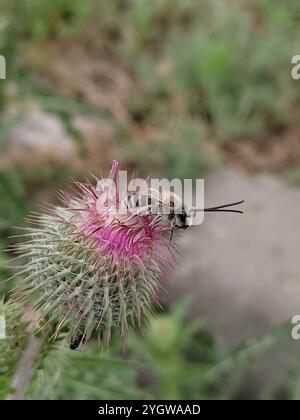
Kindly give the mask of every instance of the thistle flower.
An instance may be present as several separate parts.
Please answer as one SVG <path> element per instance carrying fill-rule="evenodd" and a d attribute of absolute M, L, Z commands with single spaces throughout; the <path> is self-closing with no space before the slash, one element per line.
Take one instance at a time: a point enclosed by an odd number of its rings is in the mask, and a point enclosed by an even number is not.
<path fill-rule="evenodd" d="M 34 225 L 26 229 L 29 240 L 19 247 L 20 254 L 29 260 L 20 272 L 24 278 L 16 292 L 16 301 L 20 303 L 29 301 L 40 315 L 39 328 L 50 331 L 53 339 L 63 332 L 73 347 L 96 334 L 100 340 L 109 341 L 112 329 L 116 327 L 124 338 L 130 326 L 137 327 L 151 312 L 153 302 L 157 301 L 157 293 L 163 273 L 171 267 L 174 260 L 174 247 L 165 235 L 171 228 L 155 215 L 130 213 L 120 216 L 115 215 L 119 205 L 117 191 L 99 183 L 88 183 L 75 183 L 75 194 L 60 193 L 62 204 L 52 208 L 48 214 L 36 215 L 31 221 Z M 115 161 L 108 179 L 118 180 L 119 164 Z"/>

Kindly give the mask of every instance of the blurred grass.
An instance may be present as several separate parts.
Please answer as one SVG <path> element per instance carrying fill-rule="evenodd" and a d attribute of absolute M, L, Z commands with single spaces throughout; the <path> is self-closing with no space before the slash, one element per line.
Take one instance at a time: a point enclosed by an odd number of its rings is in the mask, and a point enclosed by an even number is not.
<path fill-rule="evenodd" d="M 254 363 L 264 356 L 280 347 L 289 335 L 289 328 L 284 326 L 257 340 L 249 340 L 230 350 L 223 348 L 201 322 L 197 321 L 187 323 L 187 302 L 180 302 L 167 313 L 159 314 L 145 327 L 142 335 L 130 335 L 125 347 L 115 336 L 109 349 L 100 351 L 97 343 L 91 343 L 85 351 L 72 351 L 62 348 L 45 349 L 48 353 L 48 358 L 42 358 L 38 365 L 35 378 L 27 395 L 29 399 L 139 399 L 236 399 L 241 396 L 240 389 L 247 381 L 247 376 Z M 285 396 L 291 396 L 297 379 L 297 373 L 285 381 Z M 272 399 L 278 389 L 274 387 L 268 391 L 268 398 Z M 256 398 L 262 396 L 257 393 Z"/>
<path fill-rule="evenodd" d="M 23 179 L 20 173 L 13 171 L 0 171 L 0 226 L 1 242 L 6 243 L 7 245 L 6 239 L 12 232 L 14 226 L 18 225 L 26 217 L 28 210 L 28 206 L 26 192 Z"/>
<path fill-rule="evenodd" d="M 296 168 L 292 168 L 288 169 L 285 173 L 285 176 L 289 184 L 293 186 L 300 187 L 300 168 L 298 167 L 294 167 Z"/>
<path fill-rule="evenodd" d="M 205 142 L 205 131 L 194 120 L 176 124 L 167 131 L 161 134 L 161 138 L 159 137 L 152 141 L 144 142 L 140 142 L 138 138 L 134 140 L 130 138 L 124 145 L 124 155 L 127 163 L 134 167 L 136 162 L 139 162 L 139 170 L 145 176 L 149 175 L 163 177 L 170 179 L 178 178 L 181 179 L 194 179 L 199 174 L 205 173 L 218 163 L 217 157 L 208 152 Z M 188 143 L 188 148 L 185 144 Z"/>
<path fill-rule="evenodd" d="M 187 170 L 189 176 L 197 177 L 210 168 L 215 156 L 207 145 L 209 141 L 220 146 L 238 141 L 252 140 L 295 123 L 299 117 L 298 109 L 300 94 L 290 76 L 290 59 L 297 51 L 297 41 L 300 35 L 299 17 L 300 8 L 299 1 L 291 0 L 288 6 L 269 0 L 244 1 L 208 0 L 157 0 L 150 2 L 143 0 L 128 0 L 112 2 L 108 0 L 75 1 L 57 0 L 43 2 L 28 0 L 22 2 L 2 0 L 1 5 L 3 13 L 0 26 L 1 48 L 8 57 L 10 80 L 20 86 L 24 82 L 23 76 L 28 73 L 35 81 L 30 92 L 32 98 L 40 96 L 40 86 L 47 70 L 45 66 L 42 80 L 40 73 L 44 62 L 51 74 L 53 65 L 47 46 L 79 44 L 85 48 L 87 64 L 91 57 L 98 57 L 99 62 L 110 60 L 125 71 L 133 82 L 123 105 L 128 111 L 130 117 L 119 134 L 121 145 L 124 138 L 136 139 L 135 126 L 139 127 L 139 147 L 132 147 L 130 160 L 139 162 L 141 149 L 146 156 L 148 150 L 162 143 L 158 150 L 166 157 L 161 160 L 162 169 L 171 174 L 181 166 L 181 155 L 174 153 L 170 159 L 167 154 L 172 147 L 173 130 L 164 130 L 177 124 L 205 127 L 205 138 L 200 135 L 195 139 L 194 133 L 181 136 L 179 143 L 195 151 L 194 160 L 199 159 L 199 165 L 193 164 Z M 0 84 L 0 102 L 4 105 L 10 100 L 2 84 Z M 149 129 L 154 127 L 156 131 L 145 141 Z M 79 100 L 83 105 L 91 106 L 88 100 Z M 186 167 L 183 163 L 181 176 L 185 175 Z M 75 100 L 64 93 L 64 100 Z M 61 55 L 52 58 L 63 60 Z M 24 93 L 21 88 L 19 93 L 21 97 Z M 66 118 L 67 109 L 62 117 Z"/>

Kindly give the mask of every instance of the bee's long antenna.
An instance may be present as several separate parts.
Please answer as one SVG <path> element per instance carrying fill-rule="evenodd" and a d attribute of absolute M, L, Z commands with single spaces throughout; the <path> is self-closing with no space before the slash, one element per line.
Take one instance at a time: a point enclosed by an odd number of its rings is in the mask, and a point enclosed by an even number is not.
<path fill-rule="evenodd" d="M 230 207 L 244 203 L 244 200 L 242 200 L 237 202 L 221 205 L 212 207 L 201 209 L 193 209 L 193 211 L 215 212 L 231 212 L 243 214 L 243 211 L 234 209 L 227 209 L 227 207 Z"/>

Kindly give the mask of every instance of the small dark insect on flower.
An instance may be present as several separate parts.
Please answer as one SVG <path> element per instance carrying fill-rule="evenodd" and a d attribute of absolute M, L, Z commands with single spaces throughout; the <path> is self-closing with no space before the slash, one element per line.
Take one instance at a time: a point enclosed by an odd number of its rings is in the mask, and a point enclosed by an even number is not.
<path fill-rule="evenodd" d="M 152 313 L 153 304 L 158 302 L 157 295 L 163 278 L 173 267 L 176 251 L 176 247 L 167 237 L 177 229 L 184 229 L 190 225 L 191 214 L 181 202 L 182 213 L 178 215 L 173 211 L 177 197 L 173 197 L 167 217 L 147 211 L 131 211 L 130 206 L 127 214 L 116 216 L 116 209 L 112 203 L 116 203 L 116 192 L 88 183 L 75 183 L 75 194 L 60 193 L 62 204 L 51 208 L 47 214 L 36 215 L 31 218 L 32 225 L 28 227 L 25 234 L 27 241 L 18 246 L 17 250 L 22 258 L 27 257 L 28 263 L 20 268 L 21 280 L 16 290 L 14 299 L 20 306 L 26 301 L 33 306 L 40 318 L 37 323 L 37 330 L 44 333 L 47 338 L 53 340 L 63 337 L 74 350 L 93 336 L 106 343 L 110 341 L 112 330 L 117 329 L 125 339 L 129 327 L 139 327 Z M 241 212 L 229 208 L 240 202 L 196 211 L 222 211 Z M 114 162 L 108 179 L 115 180 L 118 176 L 119 166 L 118 162 Z M 164 198 L 159 204 L 166 205 Z M 146 203 L 149 208 L 148 196 Z"/>
<path fill-rule="evenodd" d="M 84 334 L 80 333 L 82 334 L 78 334 L 78 336 L 72 340 L 72 342 L 70 344 L 70 349 L 72 350 L 76 350 L 84 341 Z"/>

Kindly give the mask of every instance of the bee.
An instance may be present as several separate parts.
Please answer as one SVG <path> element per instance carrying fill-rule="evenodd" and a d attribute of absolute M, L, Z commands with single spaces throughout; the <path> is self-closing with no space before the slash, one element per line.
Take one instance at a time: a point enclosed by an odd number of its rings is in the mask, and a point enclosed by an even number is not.
<path fill-rule="evenodd" d="M 192 226 L 195 213 L 199 211 L 210 212 L 222 212 L 243 213 L 243 211 L 229 208 L 241 204 L 245 201 L 241 200 L 236 202 L 201 209 L 193 208 L 188 208 L 178 195 L 170 191 L 164 191 L 160 192 L 151 188 L 148 193 L 135 193 L 128 196 L 127 205 L 127 209 L 132 210 L 138 214 L 149 214 L 156 215 L 160 221 L 163 220 L 171 227 L 171 241 L 173 237 L 174 231 L 181 229 L 186 229 Z"/>

